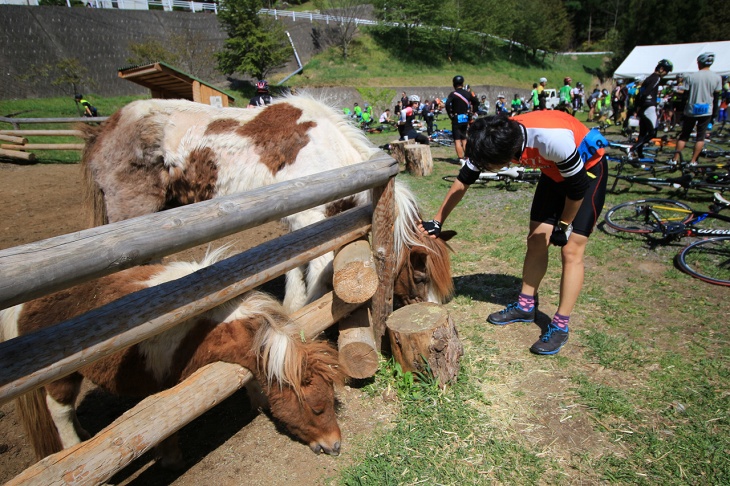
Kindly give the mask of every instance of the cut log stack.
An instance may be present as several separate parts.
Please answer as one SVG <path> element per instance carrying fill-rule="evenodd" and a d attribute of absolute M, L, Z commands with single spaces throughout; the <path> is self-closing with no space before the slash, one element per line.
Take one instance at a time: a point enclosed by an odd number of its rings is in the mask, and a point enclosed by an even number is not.
<path fill-rule="evenodd" d="M 29 151 L 38 150 L 83 150 L 85 144 L 81 143 L 37 143 L 30 144 L 25 136 L 67 136 L 82 137 L 81 131 L 77 130 L 2 130 L 0 133 L 0 156 L 29 161 L 35 161 L 35 154 Z"/>
<path fill-rule="evenodd" d="M 336 256 L 333 263 L 333 289 L 336 296 L 346 303 L 355 305 L 368 303 L 378 289 L 379 280 L 373 260 L 371 246 L 367 240 L 361 239 L 352 242 L 341 249 Z M 345 374 L 353 378 L 361 379 L 373 376 L 378 369 L 378 352 L 373 325 L 368 306 L 361 306 L 347 318 L 340 321 L 338 343 L 340 364 Z"/>

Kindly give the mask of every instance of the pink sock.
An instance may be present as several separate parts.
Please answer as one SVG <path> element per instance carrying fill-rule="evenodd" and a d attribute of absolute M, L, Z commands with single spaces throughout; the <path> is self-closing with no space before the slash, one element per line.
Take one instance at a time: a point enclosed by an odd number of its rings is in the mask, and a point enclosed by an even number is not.
<path fill-rule="evenodd" d="M 552 321 L 552 325 L 553 324 L 562 330 L 567 332 L 568 330 L 568 326 L 570 318 L 570 316 L 564 316 L 557 313 L 556 313 Z"/>
<path fill-rule="evenodd" d="M 534 296 L 527 295 L 520 292 L 518 299 L 518 305 L 522 311 L 530 311 L 534 308 L 535 300 Z"/>

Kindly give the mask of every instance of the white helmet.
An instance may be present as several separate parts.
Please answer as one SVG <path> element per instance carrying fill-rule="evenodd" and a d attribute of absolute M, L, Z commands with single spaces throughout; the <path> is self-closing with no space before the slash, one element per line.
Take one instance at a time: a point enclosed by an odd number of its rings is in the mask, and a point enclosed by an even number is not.
<path fill-rule="evenodd" d="M 540 83 L 547 83 L 547 78 L 543 77 L 542 76 L 539 80 Z"/>
<path fill-rule="evenodd" d="M 408 98 L 411 103 L 415 102 L 419 102 L 420 104 L 420 97 L 417 95 L 410 95 Z"/>

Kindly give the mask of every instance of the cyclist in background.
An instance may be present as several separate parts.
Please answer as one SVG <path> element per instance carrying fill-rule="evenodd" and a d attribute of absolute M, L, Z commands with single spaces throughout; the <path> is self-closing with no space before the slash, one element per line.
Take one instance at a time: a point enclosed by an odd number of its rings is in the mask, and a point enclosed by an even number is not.
<path fill-rule="evenodd" d="M 543 110 L 547 109 L 546 103 L 548 94 L 545 90 L 547 82 L 547 78 L 543 77 L 539 79 L 539 86 L 537 87 L 538 93 L 538 109 Z"/>
<path fill-rule="evenodd" d="M 673 65 L 668 59 L 661 59 L 657 65 L 654 72 L 643 82 L 635 101 L 636 106 L 639 118 L 639 125 L 640 131 L 636 143 L 631 147 L 630 156 L 641 158 L 643 155 L 643 148 L 650 140 L 656 136 L 657 116 L 657 100 L 660 82 L 662 77 L 673 71 Z"/>
<path fill-rule="evenodd" d="M 418 114 L 418 108 L 420 104 L 420 97 L 417 95 L 411 95 L 408 97 L 409 101 L 409 105 L 405 107 L 401 110 L 400 119 L 402 130 L 400 140 L 413 140 L 420 144 L 428 145 L 430 141 L 428 137 L 416 131 L 413 126 L 413 122 Z"/>
<path fill-rule="evenodd" d="M 583 85 L 581 82 L 577 82 L 575 87 L 572 92 L 573 108 L 574 113 L 578 111 L 582 111 L 583 105 L 583 96 L 584 94 Z"/>
<path fill-rule="evenodd" d="M 611 101 L 613 112 L 613 119 L 616 126 L 620 125 L 623 121 L 624 112 L 626 105 L 626 101 L 628 97 L 628 92 L 623 80 L 619 78 L 616 81 L 616 86 L 612 91 Z"/>
<path fill-rule="evenodd" d="M 572 96 L 573 88 L 569 85 L 573 80 L 569 77 L 564 77 L 564 85 L 560 88 L 559 93 L 559 103 L 557 109 L 565 112 L 573 116 Z"/>
<path fill-rule="evenodd" d="M 251 98 L 247 107 L 249 108 L 262 107 L 271 104 L 272 100 L 269 91 L 269 83 L 265 80 L 260 80 L 256 85 L 257 94 L 252 98 Z"/>
<path fill-rule="evenodd" d="M 679 153 L 683 150 L 696 126 L 696 141 L 690 163 L 695 164 L 704 146 L 708 126 L 716 116 L 719 98 L 722 88 L 722 80 L 719 74 L 710 71 L 710 67 L 714 61 L 715 55 L 711 52 L 706 52 L 699 55 L 697 59 L 698 71 L 687 76 L 687 101 L 683 115 L 682 129 L 678 137 L 676 151 L 673 160 L 678 163 Z"/>
<path fill-rule="evenodd" d="M 495 114 L 497 115 L 504 114 L 508 114 L 509 112 L 507 108 L 507 106 L 504 95 L 500 93 L 498 96 L 498 99 L 495 105 Z"/>
<path fill-rule="evenodd" d="M 513 99 L 511 100 L 510 107 L 511 109 L 510 114 L 511 116 L 516 115 L 521 113 L 523 104 L 522 101 L 517 93 L 515 93 Z"/>
<path fill-rule="evenodd" d="M 460 163 L 462 166 L 466 163 L 465 152 L 467 134 L 467 130 L 473 114 L 477 111 L 479 104 L 478 99 L 470 92 L 464 89 L 464 79 L 462 75 L 458 75 L 453 78 L 452 83 L 454 90 L 449 95 L 445 103 L 445 110 L 452 123 L 452 133 L 454 141 L 455 150 Z"/>
<path fill-rule="evenodd" d="M 93 106 L 90 102 L 83 98 L 83 94 L 76 94 L 74 99 L 77 104 L 82 107 L 84 111 L 83 116 L 88 117 L 94 117 L 98 116 L 97 108 Z"/>
<path fill-rule="evenodd" d="M 537 83 L 533 83 L 533 89 L 531 93 L 530 98 L 532 106 L 532 110 L 538 110 L 539 108 L 538 86 L 538 84 Z"/>

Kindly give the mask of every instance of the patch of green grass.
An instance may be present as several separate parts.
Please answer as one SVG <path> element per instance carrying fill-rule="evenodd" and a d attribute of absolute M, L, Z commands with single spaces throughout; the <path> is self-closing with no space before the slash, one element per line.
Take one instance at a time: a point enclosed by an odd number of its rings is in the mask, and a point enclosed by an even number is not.
<path fill-rule="evenodd" d="M 576 391 L 581 397 L 583 402 L 598 418 L 605 417 L 605 416 L 631 420 L 637 416 L 637 411 L 631 404 L 630 398 L 624 391 L 617 388 L 591 381 L 585 374 L 578 374 L 573 379 L 577 386 Z"/>
<path fill-rule="evenodd" d="M 340 485 L 443 484 L 472 484 L 507 483 L 536 484 L 556 475 L 543 473 L 549 463 L 552 469 L 558 467 L 518 442 L 504 437 L 499 430 L 488 427 L 482 411 L 490 402 L 474 385 L 467 366 L 463 367 L 456 383 L 442 390 L 431 379 L 417 380 L 389 362 L 379 373 L 370 393 L 380 393 L 385 386 L 396 391 L 400 405 L 400 410 L 393 429 L 378 434 L 360 453 L 354 465 L 341 472 Z"/>
<path fill-rule="evenodd" d="M 589 355 L 599 364 L 603 366 L 621 370 L 629 368 L 634 368 L 643 363 L 642 355 L 643 357 L 645 350 L 639 343 L 629 340 L 622 336 L 618 336 L 594 330 L 590 332 L 578 331 L 589 350 Z"/>

